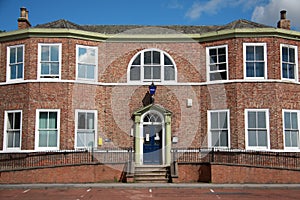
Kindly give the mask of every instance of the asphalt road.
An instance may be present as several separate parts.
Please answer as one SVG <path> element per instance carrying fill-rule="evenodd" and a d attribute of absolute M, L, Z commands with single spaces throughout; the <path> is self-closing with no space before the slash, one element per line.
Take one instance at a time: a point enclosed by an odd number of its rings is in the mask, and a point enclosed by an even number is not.
<path fill-rule="evenodd" d="M 77 200 L 154 200 L 199 200 L 257 200 L 261 199 L 266 200 L 270 199 L 275 200 L 300 200 L 300 188 L 173 188 L 153 188 L 149 187 L 139 188 L 108 188 L 86 187 L 82 188 L 78 187 L 70 188 L 72 187 L 64 187 L 62 188 L 31 188 L 27 189 L 23 188 L 0 188 L 0 199 L 3 200 Z"/>

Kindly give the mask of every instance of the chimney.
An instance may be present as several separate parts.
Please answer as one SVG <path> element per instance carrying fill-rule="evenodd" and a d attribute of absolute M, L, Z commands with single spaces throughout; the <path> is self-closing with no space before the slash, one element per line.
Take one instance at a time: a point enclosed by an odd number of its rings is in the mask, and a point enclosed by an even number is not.
<path fill-rule="evenodd" d="M 28 15 L 29 11 L 24 7 L 23 7 L 21 8 L 20 9 L 20 17 L 18 19 L 18 29 L 23 29 L 30 28 L 31 26 L 31 25 L 28 19 Z"/>
<path fill-rule="evenodd" d="M 277 26 L 277 28 L 280 28 L 290 30 L 290 20 L 288 20 L 286 19 L 286 15 L 287 11 L 286 10 L 282 10 L 281 12 L 280 10 L 280 21 L 278 21 Z"/>

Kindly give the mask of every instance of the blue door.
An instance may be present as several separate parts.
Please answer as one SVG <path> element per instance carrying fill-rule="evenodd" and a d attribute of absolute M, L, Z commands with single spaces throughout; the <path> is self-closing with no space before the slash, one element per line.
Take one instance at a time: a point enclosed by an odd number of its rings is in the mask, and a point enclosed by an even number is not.
<path fill-rule="evenodd" d="M 143 150 L 143 163 L 147 165 L 157 165 L 162 164 L 162 126 L 160 125 L 144 125 L 143 128 L 144 141 Z"/>

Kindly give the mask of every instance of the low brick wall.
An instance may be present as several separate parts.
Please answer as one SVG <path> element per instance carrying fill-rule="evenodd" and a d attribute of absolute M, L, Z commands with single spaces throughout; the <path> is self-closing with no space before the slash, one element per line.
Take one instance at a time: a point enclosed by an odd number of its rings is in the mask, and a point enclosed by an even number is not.
<path fill-rule="evenodd" d="M 94 164 L 89 165 L 68 166 L 58 167 L 52 167 L 48 168 L 32 169 L 20 170 L 14 171 L 0 172 L 0 184 L 9 184 L 32 183 L 85 183 L 108 182 L 117 182 L 125 180 L 123 170 L 125 165 L 110 165 Z"/>
<path fill-rule="evenodd" d="M 282 183 L 280 184 L 289 183 L 300 183 L 300 170 L 293 170 L 281 169 L 267 168 L 251 167 L 243 166 L 225 165 L 211 164 L 211 182 L 216 184 L 231 183 Z"/>
<path fill-rule="evenodd" d="M 210 164 L 180 164 L 182 163 L 178 164 L 178 178 L 174 178 L 172 182 L 179 183 L 200 182 L 210 182 L 211 178 L 211 175 Z"/>

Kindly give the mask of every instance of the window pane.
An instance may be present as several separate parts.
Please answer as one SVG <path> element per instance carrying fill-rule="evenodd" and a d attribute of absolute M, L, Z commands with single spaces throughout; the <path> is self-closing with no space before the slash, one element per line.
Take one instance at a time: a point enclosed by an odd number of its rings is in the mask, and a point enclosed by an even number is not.
<path fill-rule="evenodd" d="M 13 113 L 9 113 L 7 114 L 8 118 L 7 125 L 7 129 L 13 129 L 13 128 L 14 122 L 13 124 L 14 120 L 14 116 Z"/>
<path fill-rule="evenodd" d="M 212 142 L 211 146 L 219 146 L 219 131 L 211 131 L 211 142 Z"/>
<path fill-rule="evenodd" d="M 174 66 L 165 66 L 164 74 L 165 72 L 164 77 L 164 79 L 167 80 L 175 80 L 175 71 Z"/>
<path fill-rule="evenodd" d="M 23 76 L 23 64 L 18 64 L 17 67 L 17 71 L 16 78 L 22 78 Z"/>
<path fill-rule="evenodd" d="M 78 64 L 78 77 L 81 78 L 85 78 L 85 76 L 86 66 L 81 64 Z"/>
<path fill-rule="evenodd" d="M 39 147 L 47 147 L 47 131 L 39 131 Z"/>
<path fill-rule="evenodd" d="M 54 62 L 56 63 L 51 63 L 51 74 L 54 75 L 58 75 L 59 73 L 59 63 L 58 63 Z"/>
<path fill-rule="evenodd" d="M 153 52 L 153 64 L 160 64 L 160 52 L 154 51 Z"/>
<path fill-rule="evenodd" d="M 295 71 L 294 67 L 295 69 L 295 65 L 293 64 L 288 64 L 288 78 L 293 79 L 295 78 L 295 72 L 293 71 Z"/>
<path fill-rule="evenodd" d="M 17 66 L 15 65 L 11 65 L 11 68 L 10 79 L 16 79 L 17 78 L 16 74 L 17 76 Z"/>
<path fill-rule="evenodd" d="M 14 143 L 15 141 L 14 147 L 20 147 L 20 134 L 21 136 L 20 131 L 15 131 L 15 139 Z"/>
<path fill-rule="evenodd" d="M 210 63 L 213 64 L 217 63 L 217 56 L 210 56 Z"/>
<path fill-rule="evenodd" d="M 87 129 L 94 129 L 94 113 L 87 113 Z"/>
<path fill-rule="evenodd" d="M 254 47 L 252 46 L 247 46 L 246 49 L 246 60 L 249 61 L 253 61 L 254 59 Z"/>
<path fill-rule="evenodd" d="M 211 112 L 211 128 L 214 129 L 218 129 L 219 128 L 218 125 L 219 124 L 218 121 L 218 113 L 216 112 Z"/>
<path fill-rule="evenodd" d="M 223 128 L 226 129 L 227 127 L 227 113 L 225 112 L 220 112 L 219 115 L 219 128 Z"/>
<path fill-rule="evenodd" d="M 85 48 L 78 48 L 78 55 L 79 53 L 78 58 L 78 62 L 82 63 L 86 63 L 86 62 L 87 58 L 86 60 L 87 55 L 86 57 L 87 53 L 87 49 Z"/>
<path fill-rule="evenodd" d="M 264 112 L 257 112 L 257 117 L 258 117 L 257 121 L 258 123 L 258 127 L 256 128 L 266 128 L 266 113 Z"/>
<path fill-rule="evenodd" d="M 219 63 L 224 62 L 226 62 L 226 55 L 223 55 L 219 56 Z"/>
<path fill-rule="evenodd" d="M 48 112 L 40 112 L 39 121 L 39 127 L 40 129 L 44 129 L 48 128 L 47 121 L 48 123 Z"/>
<path fill-rule="evenodd" d="M 260 61 L 264 60 L 264 54 L 263 47 L 261 46 L 256 46 L 255 51 L 255 60 Z"/>
<path fill-rule="evenodd" d="M 294 147 L 298 147 L 298 139 L 299 141 L 298 136 L 298 131 L 291 131 L 291 146 Z"/>
<path fill-rule="evenodd" d="M 153 79 L 160 79 L 161 77 L 161 73 L 160 75 L 161 71 L 161 67 L 159 66 L 153 66 Z"/>
<path fill-rule="evenodd" d="M 10 64 L 16 63 L 16 48 L 10 48 Z"/>
<path fill-rule="evenodd" d="M 220 80 L 227 80 L 227 72 L 226 71 L 224 72 L 220 72 Z"/>
<path fill-rule="evenodd" d="M 167 65 L 173 65 L 173 64 L 169 57 L 168 56 L 164 56 L 164 64 Z"/>
<path fill-rule="evenodd" d="M 291 145 L 291 135 L 290 131 L 285 131 L 285 146 L 287 147 L 291 147 L 292 143 Z"/>
<path fill-rule="evenodd" d="M 248 131 L 248 145 L 251 146 L 257 146 L 256 135 L 256 131 Z"/>
<path fill-rule="evenodd" d="M 228 131 L 222 131 L 220 137 L 220 146 L 227 147 L 228 145 Z"/>
<path fill-rule="evenodd" d="M 17 50 L 17 62 L 23 62 L 23 47 L 18 47 Z"/>
<path fill-rule="evenodd" d="M 262 146 L 267 147 L 267 131 L 258 131 L 258 146 Z"/>
<path fill-rule="evenodd" d="M 79 112 L 78 115 L 78 129 L 86 129 L 86 114 L 82 112 Z"/>
<path fill-rule="evenodd" d="M 57 131 L 49 131 L 49 140 L 48 143 L 49 141 L 48 147 L 57 147 Z"/>
<path fill-rule="evenodd" d="M 131 66 L 130 73 L 130 80 L 140 80 L 140 67 L 138 66 Z"/>
<path fill-rule="evenodd" d="M 85 143 L 84 137 L 84 133 L 82 133 L 78 132 L 77 135 L 77 146 L 80 147 L 84 147 L 84 141 Z"/>
<path fill-rule="evenodd" d="M 249 77 L 254 77 L 254 63 L 250 62 L 246 62 L 246 76 Z"/>
<path fill-rule="evenodd" d="M 41 74 L 44 75 L 49 75 L 50 73 L 50 64 L 48 63 L 42 63 L 41 66 Z"/>
<path fill-rule="evenodd" d="M 218 48 L 218 54 L 221 55 L 225 55 L 226 53 L 226 48 L 224 47 L 220 48 Z"/>
<path fill-rule="evenodd" d="M 256 112 L 248 112 L 248 128 L 257 128 L 256 125 Z"/>
<path fill-rule="evenodd" d="M 92 132 L 90 132 L 86 134 L 86 146 L 89 147 L 95 146 L 93 145 L 95 144 L 94 137 L 94 133 Z"/>
<path fill-rule="evenodd" d="M 291 127 L 291 119 L 290 121 L 291 118 L 290 117 L 291 113 L 290 112 L 286 112 L 285 111 L 284 116 L 285 129 L 290 129 Z"/>
<path fill-rule="evenodd" d="M 209 55 L 212 56 L 216 56 L 217 54 L 217 49 L 210 49 L 209 51 Z"/>
<path fill-rule="evenodd" d="M 264 63 L 262 62 L 256 62 L 255 64 L 256 68 L 255 71 L 256 69 L 256 73 L 255 77 L 264 77 Z"/>
<path fill-rule="evenodd" d="M 140 65 L 141 63 L 140 59 L 141 57 L 140 53 L 135 59 L 132 64 L 133 65 Z"/>
<path fill-rule="evenodd" d="M 144 69 L 144 78 L 147 79 L 151 79 L 151 67 L 149 66 L 145 66 Z"/>
<path fill-rule="evenodd" d="M 148 52 L 144 52 L 144 64 L 151 64 L 151 51 L 146 51 Z"/>
<path fill-rule="evenodd" d="M 222 64 L 217 65 L 219 66 L 219 70 L 226 70 L 226 63 Z"/>
<path fill-rule="evenodd" d="M 95 69 L 95 66 L 91 65 L 87 65 L 87 77 L 86 78 L 90 79 L 94 79 L 95 77 L 94 73 Z"/>
<path fill-rule="evenodd" d="M 21 127 L 20 128 L 21 120 L 21 113 L 19 112 L 17 112 L 13 114 L 15 115 L 14 127 L 12 128 L 16 129 L 20 129 Z"/>
<path fill-rule="evenodd" d="M 282 77 L 284 78 L 288 78 L 288 64 L 284 63 L 282 63 Z"/>
<path fill-rule="evenodd" d="M 41 49 L 42 50 L 41 55 L 41 61 L 50 61 L 49 52 L 49 47 L 47 46 L 42 46 Z"/>
<path fill-rule="evenodd" d="M 293 112 L 294 113 L 291 113 L 292 128 L 293 129 L 298 129 L 298 124 L 297 113 Z"/>
<path fill-rule="evenodd" d="M 9 131 L 8 133 L 7 131 L 7 137 L 8 135 L 7 142 L 7 147 L 9 148 L 13 148 L 14 146 L 14 136 L 13 132 Z"/>
<path fill-rule="evenodd" d="M 282 50 L 282 59 L 284 62 L 288 62 L 289 61 L 288 52 L 288 48 L 287 47 L 283 47 Z"/>
<path fill-rule="evenodd" d="M 51 46 L 51 61 L 58 61 L 59 59 L 59 50 L 58 46 Z"/>
<path fill-rule="evenodd" d="M 56 129 L 57 127 L 57 113 L 55 112 L 49 112 L 49 128 L 52 129 Z"/>
<path fill-rule="evenodd" d="M 293 48 L 289 48 L 289 62 L 294 63 L 295 63 L 295 49 Z"/>

